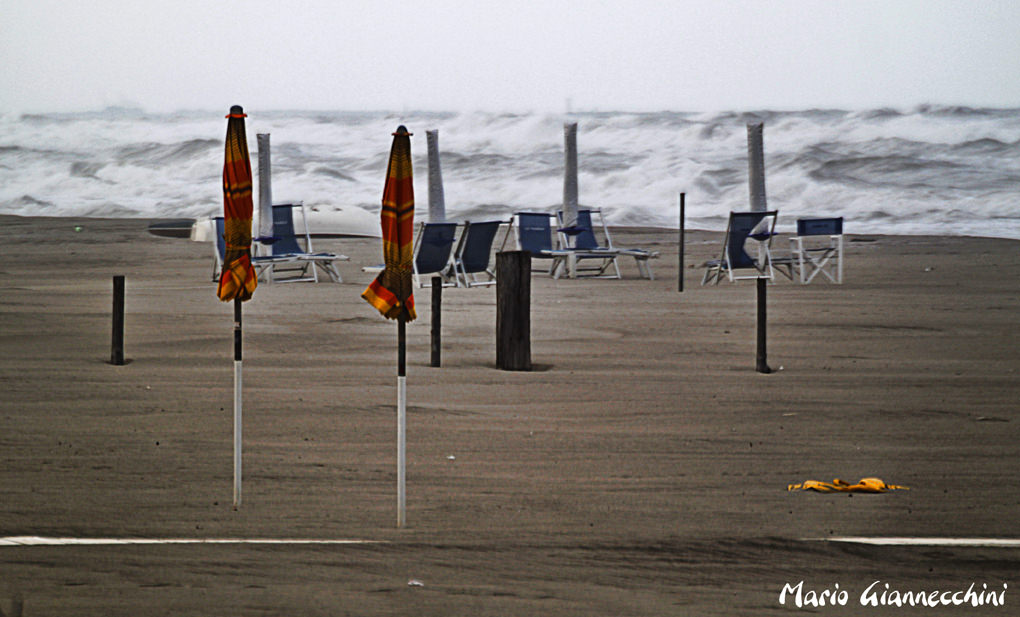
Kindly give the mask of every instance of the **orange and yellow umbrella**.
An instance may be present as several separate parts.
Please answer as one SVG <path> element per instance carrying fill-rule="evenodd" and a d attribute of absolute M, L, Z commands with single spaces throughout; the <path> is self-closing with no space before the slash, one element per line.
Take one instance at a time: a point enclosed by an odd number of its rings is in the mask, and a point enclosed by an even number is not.
<path fill-rule="evenodd" d="M 243 109 L 239 106 L 232 106 L 228 119 L 223 176 L 225 247 L 222 271 L 217 292 L 219 298 L 223 301 L 239 300 L 244 301 L 250 299 L 257 285 L 257 275 L 251 263 L 250 249 L 252 240 L 251 233 L 253 205 L 252 196 L 252 175 L 247 144 Z"/>
<path fill-rule="evenodd" d="M 413 321 L 416 317 L 412 287 L 414 197 L 410 145 L 410 134 L 404 126 L 400 126 L 394 134 L 382 202 L 381 220 L 384 262 L 384 269 L 363 293 L 362 297 L 389 319 L 398 319 L 403 312 L 406 321 Z"/>

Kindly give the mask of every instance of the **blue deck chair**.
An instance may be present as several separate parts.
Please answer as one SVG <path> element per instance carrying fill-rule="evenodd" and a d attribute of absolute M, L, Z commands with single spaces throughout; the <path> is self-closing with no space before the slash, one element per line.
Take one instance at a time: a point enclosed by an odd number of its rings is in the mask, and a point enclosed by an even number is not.
<path fill-rule="evenodd" d="M 516 222 L 515 227 L 518 247 L 522 250 L 531 253 L 532 260 L 541 259 L 552 259 L 548 271 L 550 275 L 558 278 L 560 271 L 566 267 L 566 261 L 569 251 L 555 248 L 553 244 L 553 230 L 552 223 L 553 215 L 549 213 L 521 212 L 514 215 Z"/>
<path fill-rule="evenodd" d="M 218 216 L 212 218 L 215 228 L 214 259 L 213 274 L 212 278 L 214 282 L 218 281 L 222 268 L 225 252 L 225 228 L 224 217 Z M 253 255 L 251 259 L 258 275 L 261 276 L 262 272 L 268 267 L 270 261 L 276 260 L 277 263 L 292 262 L 297 259 L 294 257 L 287 257 L 257 256 Z"/>
<path fill-rule="evenodd" d="M 792 268 L 798 272 L 800 284 L 808 284 L 820 273 L 835 284 L 841 284 L 843 276 L 843 217 L 832 218 L 803 218 L 797 220 L 797 236 L 790 238 L 791 246 Z"/>
<path fill-rule="evenodd" d="M 587 272 L 594 272 L 594 276 L 604 278 L 622 278 L 617 262 L 618 256 L 633 256 L 642 278 L 654 279 L 648 260 L 659 256 L 659 252 L 638 248 L 620 248 L 613 246 L 612 239 L 607 225 L 600 209 L 579 209 L 576 223 L 571 230 L 561 230 L 565 245 L 572 247 L 577 261 L 593 259 L 601 260 L 601 264 L 593 268 L 582 269 L 575 266 L 573 276 L 585 276 Z M 593 223 L 593 215 L 598 215 L 606 245 L 599 244 Z M 615 274 L 605 274 L 611 264 Z M 563 213 L 559 212 L 558 217 L 562 224 Z"/>
<path fill-rule="evenodd" d="M 456 277 L 452 277 L 451 258 L 456 230 L 458 225 L 454 223 L 422 223 L 415 244 L 414 271 L 415 284 L 420 287 L 431 286 L 431 280 L 427 285 L 423 283 L 421 277 L 430 274 L 438 274 L 442 279 L 442 286 L 456 286 Z"/>
<path fill-rule="evenodd" d="M 458 286 L 470 287 L 495 284 L 495 273 L 489 266 L 491 259 L 493 242 L 500 226 L 505 221 L 493 221 L 474 223 L 469 221 L 464 224 L 464 230 L 461 235 L 454 257 L 453 267 L 455 279 Z M 489 276 L 488 280 L 480 281 L 476 278 L 480 273 Z"/>
<path fill-rule="evenodd" d="M 253 258 L 253 264 L 260 273 L 267 273 L 269 282 L 277 281 L 277 274 L 289 272 L 294 273 L 288 278 L 280 279 L 280 282 L 318 281 L 318 274 L 316 268 L 322 269 L 333 282 L 342 283 L 342 277 L 333 262 L 349 260 L 348 256 L 325 252 L 314 252 L 311 246 L 311 240 L 306 217 L 305 221 L 304 248 L 300 245 L 294 224 L 293 215 L 294 208 L 301 208 L 304 218 L 304 205 L 287 204 L 279 205 L 274 204 L 272 208 L 273 220 L 273 235 L 269 242 L 269 255 L 259 255 Z"/>
<path fill-rule="evenodd" d="M 777 216 L 777 211 L 731 212 L 723 243 L 721 259 L 707 261 L 705 274 L 702 281 L 702 285 L 710 282 L 719 283 L 725 275 L 731 283 L 737 280 L 762 278 L 773 279 L 774 275 L 770 248 Z M 745 246 L 749 240 L 757 244 L 758 258 L 752 257 L 747 251 Z M 754 274 L 744 275 L 733 274 L 738 270 L 751 270 Z"/>

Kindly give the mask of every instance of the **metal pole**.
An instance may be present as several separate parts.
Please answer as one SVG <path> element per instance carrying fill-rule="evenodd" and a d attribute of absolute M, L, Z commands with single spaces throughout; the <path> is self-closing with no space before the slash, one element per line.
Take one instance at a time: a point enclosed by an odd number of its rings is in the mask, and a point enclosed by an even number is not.
<path fill-rule="evenodd" d="M 113 277 L 112 333 L 111 356 L 111 364 L 120 366 L 124 364 L 124 319 L 125 297 L 125 278 L 122 274 Z"/>
<path fill-rule="evenodd" d="M 398 388 L 397 439 L 397 528 L 403 528 L 406 523 L 406 361 L 406 312 L 401 312 L 398 321 L 398 371 L 397 384 Z"/>
<path fill-rule="evenodd" d="M 241 505 L 242 467 L 242 307 L 241 299 L 234 299 L 234 306 L 234 436 L 234 471 L 233 494 L 233 506 L 236 510 Z"/>

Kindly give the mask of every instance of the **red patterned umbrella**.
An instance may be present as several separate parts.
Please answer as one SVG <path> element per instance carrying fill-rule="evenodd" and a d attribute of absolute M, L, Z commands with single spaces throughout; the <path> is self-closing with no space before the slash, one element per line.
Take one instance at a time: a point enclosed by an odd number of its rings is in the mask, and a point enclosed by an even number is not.
<path fill-rule="evenodd" d="M 244 115 L 242 106 L 233 106 L 227 116 L 228 120 L 223 177 L 225 248 L 222 271 L 217 292 L 222 301 L 238 300 L 245 301 L 250 299 L 257 285 L 257 276 L 252 265 L 250 255 L 252 215 L 252 175 L 246 139 Z"/>
<path fill-rule="evenodd" d="M 404 527 L 406 520 L 406 345 L 405 322 L 416 319 L 412 289 L 413 259 L 413 229 L 414 205 L 410 134 L 402 124 L 393 135 L 393 140 L 382 201 L 381 222 L 385 268 L 363 293 L 362 297 L 389 319 L 396 319 L 398 323 L 397 417 L 398 421 L 397 450 L 397 527 Z"/>
<path fill-rule="evenodd" d="M 410 150 L 410 134 L 404 126 L 400 126 L 394 134 L 382 201 L 381 224 L 385 268 L 363 293 L 362 297 L 389 319 L 397 319 L 402 315 L 410 322 L 416 318 L 412 288 L 414 199 L 411 155 Z"/>
<path fill-rule="evenodd" d="M 252 215 L 252 176 L 246 140 L 244 114 L 241 106 L 234 105 L 227 116 L 228 120 L 223 176 L 225 248 L 223 267 L 218 287 L 217 294 L 222 301 L 234 300 L 234 476 L 233 505 L 235 510 L 241 503 L 242 398 L 241 394 L 242 354 L 242 302 L 250 299 L 257 285 L 257 275 L 252 265 L 250 256 Z"/>

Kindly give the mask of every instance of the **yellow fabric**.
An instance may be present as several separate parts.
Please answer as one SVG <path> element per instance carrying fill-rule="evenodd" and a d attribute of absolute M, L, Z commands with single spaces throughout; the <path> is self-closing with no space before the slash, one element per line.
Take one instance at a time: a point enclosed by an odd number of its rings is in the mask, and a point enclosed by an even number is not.
<path fill-rule="evenodd" d="M 802 483 L 788 485 L 787 491 L 802 490 L 811 490 L 819 492 L 853 492 L 880 493 L 892 490 L 909 490 L 910 487 L 886 484 L 883 480 L 874 477 L 862 478 L 857 484 L 850 484 L 837 478 L 831 482 L 825 482 L 813 480 L 808 480 Z"/>

